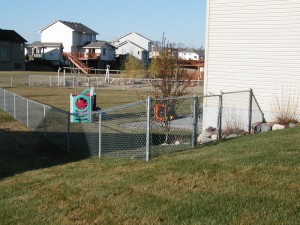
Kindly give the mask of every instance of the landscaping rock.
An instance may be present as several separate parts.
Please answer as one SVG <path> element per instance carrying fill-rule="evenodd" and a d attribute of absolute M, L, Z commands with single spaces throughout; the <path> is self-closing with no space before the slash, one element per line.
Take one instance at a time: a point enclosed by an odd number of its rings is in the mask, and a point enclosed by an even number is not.
<path fill-rule="evenodd" d="M 231 134 L 225 137 L 225 139 L 227 139 L 234 138 L 240 136 L 237 134 L 233 134 L 235 133 Z"/>
<path fill-rule="evenodd" d="M 213 141 L 217 141 L 218 139 L 218 135 L 217 134 L 213 134 L 212 136 L 211 134 L 211 140 Z"/>
<path fill-rule="evenodd" d="M 203 144 L 208 143 L 212 141 L 212 139 L 207 137 L 205 137 L 201 139 L 200 143 Z"/>
<path fill-rule="evenodd" d="M 217 135 L 217 129 L 212 127 L 210 127 L 206 128 L 199 136 L 198 135 L 197 142 L 203 144 L 209 142 L 213 141 L 212 140 L 212 136 L 215 135 Z"/>
<path fill-rule="evenodd" d="M 272 126 L 272 130 L 278 130 L 285 129 L 285 126 L 280 124 L 275 124 Z"/>
<path fill-rule="evenodd" d="M 177 142 L 176 140 L 174 144 L 176 145 L 180 145 L 180 141 L 177 140 Z"/>
<path fill-rule="evenodd" d="M 272 128 L 270 124 L 266 123 L 262 123 L 260 126 L 261 130 L 260 128 L 260 132 L 266 132 L 271 131 Z"/>
<path fill-rule="evenodd" d="M 213 140 L 209 137 L 207 137 L 207 133 L 205 132 L 203 132 L 198 136 L 197 141 L 197 142 L 201 144 L 206 143 L 211 141 Z"/>
<path fill-rule="evenodd" d="M 208 129 L 207 127 L 203 133 L 205 134 L 202 134 L 206 137 L 211 138 L 211 137 L 214 133 L 215 135 L 217 131 L 217 129 L 212 127 L 208 127 Z"/>
<path fill-rule="evenodd" d="M 298 125 L 295 123 L 291 123 L 287 126 L 291 128 L 292 127 L 296 127 Z"/>
<path fill-rule="evenodd" d="M 263 123 L 259 122 L 254 123 L 252 125 L 252 129 L 253 133 L 260 133 L 261 131 L 261 124 Z"/>

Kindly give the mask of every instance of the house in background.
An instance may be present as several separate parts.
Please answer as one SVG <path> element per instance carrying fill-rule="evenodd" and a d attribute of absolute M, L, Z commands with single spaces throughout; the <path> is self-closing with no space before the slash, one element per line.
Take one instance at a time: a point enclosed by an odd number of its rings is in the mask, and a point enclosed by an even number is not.
<path fill-rule="evenodd" d="M 62 43 L 64 48 L 64 52 L 84 52 L 84 49 L 81 48 L 88 43 L 96 41 L 96 35 L 99 34 L 81 23 L 71 22 L 60 20 L 58 20 L 47 26 L 40 31 L 41 35 L 41 42 L 44 43 L 50 42 L 53 43 Z"/>
<path fill-rule="evenodd" d="M 258 102 L 265 115 L 267 121 L 274 121 L 274 117 L 273 113 L 277 104 L 285 104 L 284 98 L 292 103 L 299 101 L 300 79 L 300 28 L 299 24 L 300 18 L 300 5 L 298 1 L 290 1 L 274 0 L 270 1 L 252 0 L 250 5 L 249 1 L 241 0 L 207 0 L 206 41 L 204 87 L 204 94 L 218 94 L 222 91 L 229 91 L 246 90 L 252 88 Z M 276 97 L 281 101 L 276 103 Z"/>
<path fill-rule="evenodd" d="M 5 71 L 5 70 L 9 71 L 14 70 L 25 70 L 25 62 L 24 51 L 26 40 L 16 32 L 14 30 L 10 30 L 0 29 L 0 70 Z"/>
<path fill-rule="evenodd" d="M 52 42 L 54 43 L 49 42 L 45 42 L 43 43 L 39 41 L 36 41 L 31 44 L 27 44 L 26 47 L 25 52 L 28 57 L 29 57 L 29 60 L 34 60 L 32 59 L 39 60 L 44 60 L 48 61 L 52 65 L 59 65 L 63 61 L 62 57 L 63 47 L 62 43 L 58 43 Z"/>
<path fill-rule="evenodd" d="M 89 57 L 98 57 L 99 61 L 98 69 L 99 68 L 106 68 L 106 64 L 114 60 L 116 55 L 116 47 L 105 41 L 94 41 L 96 42 L 92 42 L 84 46 L 83 49 L 85 49 L 88 56 Z"/>
<path fill-rule="evenodd" d="M 27 46 L 27 53 L 30 58 L 37 59 L 41 59 L 50 62 L 54 65 L 58 65 L 68 63 L 72 64 L 83 72 L 88 74 L 90 66 L 94 67 L 98 67 L 99 62 L 100 58 L 98 54 L 93 54 L 95 50 L 94 48 L 84 48 L 84 46 L 97 42 L 96 37 L 99 34 L 81 23 L 65 21 L 61 20 L 57 20 L 44 28 L 40 31 L 41 35 L 41 42 L 35 42 Z"/>
<path fill-rule="evenodd" d="M 194 50 L 184 49 L 186 50 L 182 50 L 178 51 L 178 58 L 185 60 L 199 60 L 199 56 Z"/>
<path fill-rule="evenodd" d="M 128 34 L 114 40 L 112 43 L 116 48 L 116 56 L 124 55 L 129 54 L 139 59 L 144 65 L 148 65 L 149 63 L 149 57 L 152 47 L 152 41 L 145 37 L 135 32 L 132 32 Z"/>

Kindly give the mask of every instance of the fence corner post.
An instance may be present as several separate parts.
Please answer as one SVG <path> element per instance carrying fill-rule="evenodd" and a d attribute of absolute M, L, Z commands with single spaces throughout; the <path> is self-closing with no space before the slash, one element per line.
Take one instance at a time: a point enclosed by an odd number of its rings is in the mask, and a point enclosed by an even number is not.
<path fill-rule="evenodd" d="M 3 89 L 3 109 L 6 113 L 6 91 L 7 90 Z"/>
<path fill-rule="evenodd" d="M 219 105 L 218 120 L 218 125 L 217 123 L 218 129 L 217 127 L 218 133 L 218 138 L 219 140 L 222 139 L 222 118 L 223 114 L 222 116 L 223 112 L 223 93 L 222 90 L 219 96 Z"/>
<path fill-rule="evenodd" d="M 151 106 L 151 101 L 150 96 L 148 96 L 147 101 L 147 125 L 146 142 L 146 161 L 149 161 L 150 155 L 150 131 L 151 133 L 150 128 L 150 120 L 151 122 L 150 118 L 151 112 L 150 114 Z"/>
<path fill-rule="evenodd" d="M 16 119 L 16 95 L 14 92 L 14 106 L 13 104 L 14 108 L 14 119 Z"/>
<path fill-rule="evenodd" d="M 44 112 L 43 110 L 44 122 L 43 120 L 44 124 L 44 137 L 47 137 L 47 129 L 46 114 L 46 106 L 43 106 Z"/>
<path fill-rule="evenodd" d="M 29 101 L 27 98 L 26 103 L 26 125 L 29 129 Z"/>
<path fill-rule="evenodd" d="M 99 138 L 98 136 L 99 140 L 99 146 L 98 153 L 98 157 L 101 158 L 101 152 L 102 148 L 101 150 L 102 144 L 102 133 L 101 129 L 102 123 L 102 111 L 100 111 L 99 114 L 99 128 L 98 132 Z"/>
<path fill-rule="evenodd" d="M 250 87 L 249 94 L 249 107 L 248 111 L 249 110 L 248 115 L 249 119 L 248 117 L 248 130 L 249 134 L 251 133 L 252 121 L 252 101 L 253 95 L 253 91 Z"/>

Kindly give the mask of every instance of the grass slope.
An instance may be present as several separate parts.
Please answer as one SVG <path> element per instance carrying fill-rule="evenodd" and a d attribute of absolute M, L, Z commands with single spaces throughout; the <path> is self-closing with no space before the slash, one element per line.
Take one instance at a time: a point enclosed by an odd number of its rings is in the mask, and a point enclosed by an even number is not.
<path fill-rule="evenodd" d="M 0 167 L 3 176 L 0 181 L 0 224 L 219 224 L 300 224 L 300 163 L 300 127 L 283 130 L 247 136 L 226 141 L 210 146 L 206 146 L 193 150 L 158 158 L 147 163 L 142 161 L 92 158 L 79 160 L 58 152 L 51 146 L 43 144 L 40 140 L 36 140 L 38 145 L 23 143 L 23 148 L 14 151 L 13 157 L 10 153 L 11 149 L 1 148 L 1 157 L 13 158 L 8 167 Z M 23 162 L 24 169 L 13 171 L 17 166 L 14 162 Z M 0 142 L 4 143 L 2 136 L 4 132 L 15 132 L 9 129 L 5 130 L 0 130 Z M 14 142 L 18 143 L 23 140 L 21 136 L 15 136 Z M 0 125 L 14 122 L 1 120 Z M 6 117 L 3 113 L 0 117 Z"/>

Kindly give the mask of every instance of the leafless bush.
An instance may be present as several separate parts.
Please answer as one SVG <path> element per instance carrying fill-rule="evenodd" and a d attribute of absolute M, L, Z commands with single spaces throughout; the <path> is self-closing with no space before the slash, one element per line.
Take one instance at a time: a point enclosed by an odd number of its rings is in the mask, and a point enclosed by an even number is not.
<path fill-rule="evenodd" d="M 225 137 L 231 134 L 243 135 L 246 133 L 244 129 L 245 125 L 245 120 L 240 112 L 239 114 L 235 108 L 233 108 L 231 109 L 224 110 L 223 115 L 223 123 L 224 125 L 222 131 L 223 136 L 225 136 Z"/>
<path fill-rule="evenodd" d="M 294 91 L 294 92 L 289 88 L 287 89 L 283 87 L 279 94 L 278 91 L 276 91 L 273 103 L 273 114 L 275 122 L 280 124 L 283 125 L 288 125 L 291 123 L 298 123 L 299 119 L 299 109 L 300 111 L 299 102 L 299 92 Z"/>

